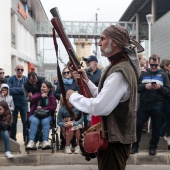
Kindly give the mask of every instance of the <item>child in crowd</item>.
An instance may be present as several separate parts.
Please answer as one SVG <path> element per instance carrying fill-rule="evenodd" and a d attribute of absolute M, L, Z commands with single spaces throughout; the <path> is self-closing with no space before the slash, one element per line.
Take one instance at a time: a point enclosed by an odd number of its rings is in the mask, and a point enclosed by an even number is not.
<path fill-rule="evenodd" d="M 71 154 L 72 152 L 70 148 L 70 143 L 73 137 L 74 132 L 76 137 L 76 141 L 77 147 L 76 145 L 74 153 L 77 154 L 81 153 L 80 151 L 79 142 L 80 132 L 80 128 L 82 128 L 82 124 L 84 119 L 83 114 L 82 114 L 80 119 L 77 121 L 71 120 L 70 114 L 69 113 L 64 103 L 62 96 L 60 98 L 60 106 L 57 119 L 57 125 L 59 125 L 63 134 L 64 138 L 66 139 L 66 143 L 65 152 L 67 154 Z M 79 111 L 68 102 L 70 101 L 67 101 L 67 103 L 71 108 L 75 115 L 79 114 Z"/>
<path fill-rule="evenodd" d="M 0 91 L 0 101 L 5 100 L 8 104 L 10 110 L 13 111 L 14 110 L 14 106 L 13 97 L 8 94 L 10 93 L 9 86 L 7 84 L 3 83 L 1 86 Z"/>
<path fill-rule="evenodd" d="M 8 131 L 10 130 L 12 122 L 12 115 L 7 102 L 3 100 L 1 101 L 0 102 L 0 139 L 1 137 L 4 141 L 5 151 L 5 156 L 8 158 L 13 158 L 13 156 L 10 151 L 9 144 L 9 135 Z"/>

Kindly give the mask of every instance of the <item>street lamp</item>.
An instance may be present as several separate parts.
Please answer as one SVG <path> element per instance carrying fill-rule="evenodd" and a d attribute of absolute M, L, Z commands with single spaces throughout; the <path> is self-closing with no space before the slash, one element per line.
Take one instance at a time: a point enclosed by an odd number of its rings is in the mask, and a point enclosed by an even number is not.
<path fill-rule="evenodd" d="M 98 22 L 97 24 L 98 20 L 98 11 L 101 9 L 97 8 L 96 17 L 95 16 L 96 26 L 95 24 L 96 28 L 96 33 L 97 35 L 97 31 L 98 27 L 97 29 L 98 25 Z M 95 35 L 95 46 L 96 48 L 95 55 L 97 58 L 98 53 L 97 55 L 98 44 L 97 41 L 97 37 Z"/>
<path fill-rule="evenodd" d="M 151 54 L 151 26 L 153 22 L 153 15 L 151 14 L 147 14 L 149 15 L 146 15 L 147 22 L 149 27 L 149 33 L 148 31 L 149 37 L 149 49 L 148 47 L 149 54 L 149 58 Z"/>

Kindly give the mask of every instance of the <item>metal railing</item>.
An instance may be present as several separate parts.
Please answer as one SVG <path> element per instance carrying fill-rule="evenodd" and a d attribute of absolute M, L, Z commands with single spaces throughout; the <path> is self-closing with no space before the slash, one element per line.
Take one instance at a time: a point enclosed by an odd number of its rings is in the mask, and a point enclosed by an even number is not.
<path fill-rule="evenodd" d="M 63 26 L 67 35 L 70 37 L 74 38 L 79 37 L 90 37 L 92 38 L 97 36 L 98 37 L 99 37 L 102 31 L 107 27 L 111 25 L 120 25 L 124 27 L 129 31 L 131 37 L 136 35 L 136 23 L 134 22 L 104 22 L 86 21 L 63 21 Z M 51 36 L 52 32 L 52 25 L 50 21 L 42 21 L 37 23 L 37 36 Z"/>

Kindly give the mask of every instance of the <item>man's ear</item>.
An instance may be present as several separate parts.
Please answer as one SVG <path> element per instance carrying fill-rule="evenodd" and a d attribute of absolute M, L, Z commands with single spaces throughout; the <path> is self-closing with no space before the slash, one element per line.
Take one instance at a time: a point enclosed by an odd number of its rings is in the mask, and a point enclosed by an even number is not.
<path fill-rule="evenodd" d="M 118 45 L 112 40 L 110 38 L 110 41 L 112 41 L 111 43 L 111 47 L 112 46 L 114 47 Z"/>

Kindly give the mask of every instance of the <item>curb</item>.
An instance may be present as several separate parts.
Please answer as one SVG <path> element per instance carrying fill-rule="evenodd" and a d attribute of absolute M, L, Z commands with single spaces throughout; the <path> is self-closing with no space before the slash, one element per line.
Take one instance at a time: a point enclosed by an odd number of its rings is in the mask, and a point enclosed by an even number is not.
<path fill-rule="evenodd" d="M 22 154 L 14 154 L 14 158 L 10 159 L 8 159 L 5 157 L 0 155 L 0 166 L 28 166 L 26 165 L 33 166 L 52 165 L 97 165 L 97 159 L 93 159 L 90 161 L 86 161 L 84 157 L 79 154 L 72 154 L 58 153 L 58 152 L 53 154 L 51 153 L 46 153 L 28 154 L 30 155 Z M 160 152 L 158 151 L 157 155 L 153 156 L 147 154 L 149 153 L 145 151 L 141 151 L 140 153 L 132 155 L 130 155 L 130 157 L 127 162 L 127 165 L 140 165 L 144 164 L 151 165 L 170 165 L 170 151 L 164 152 Z"/>

